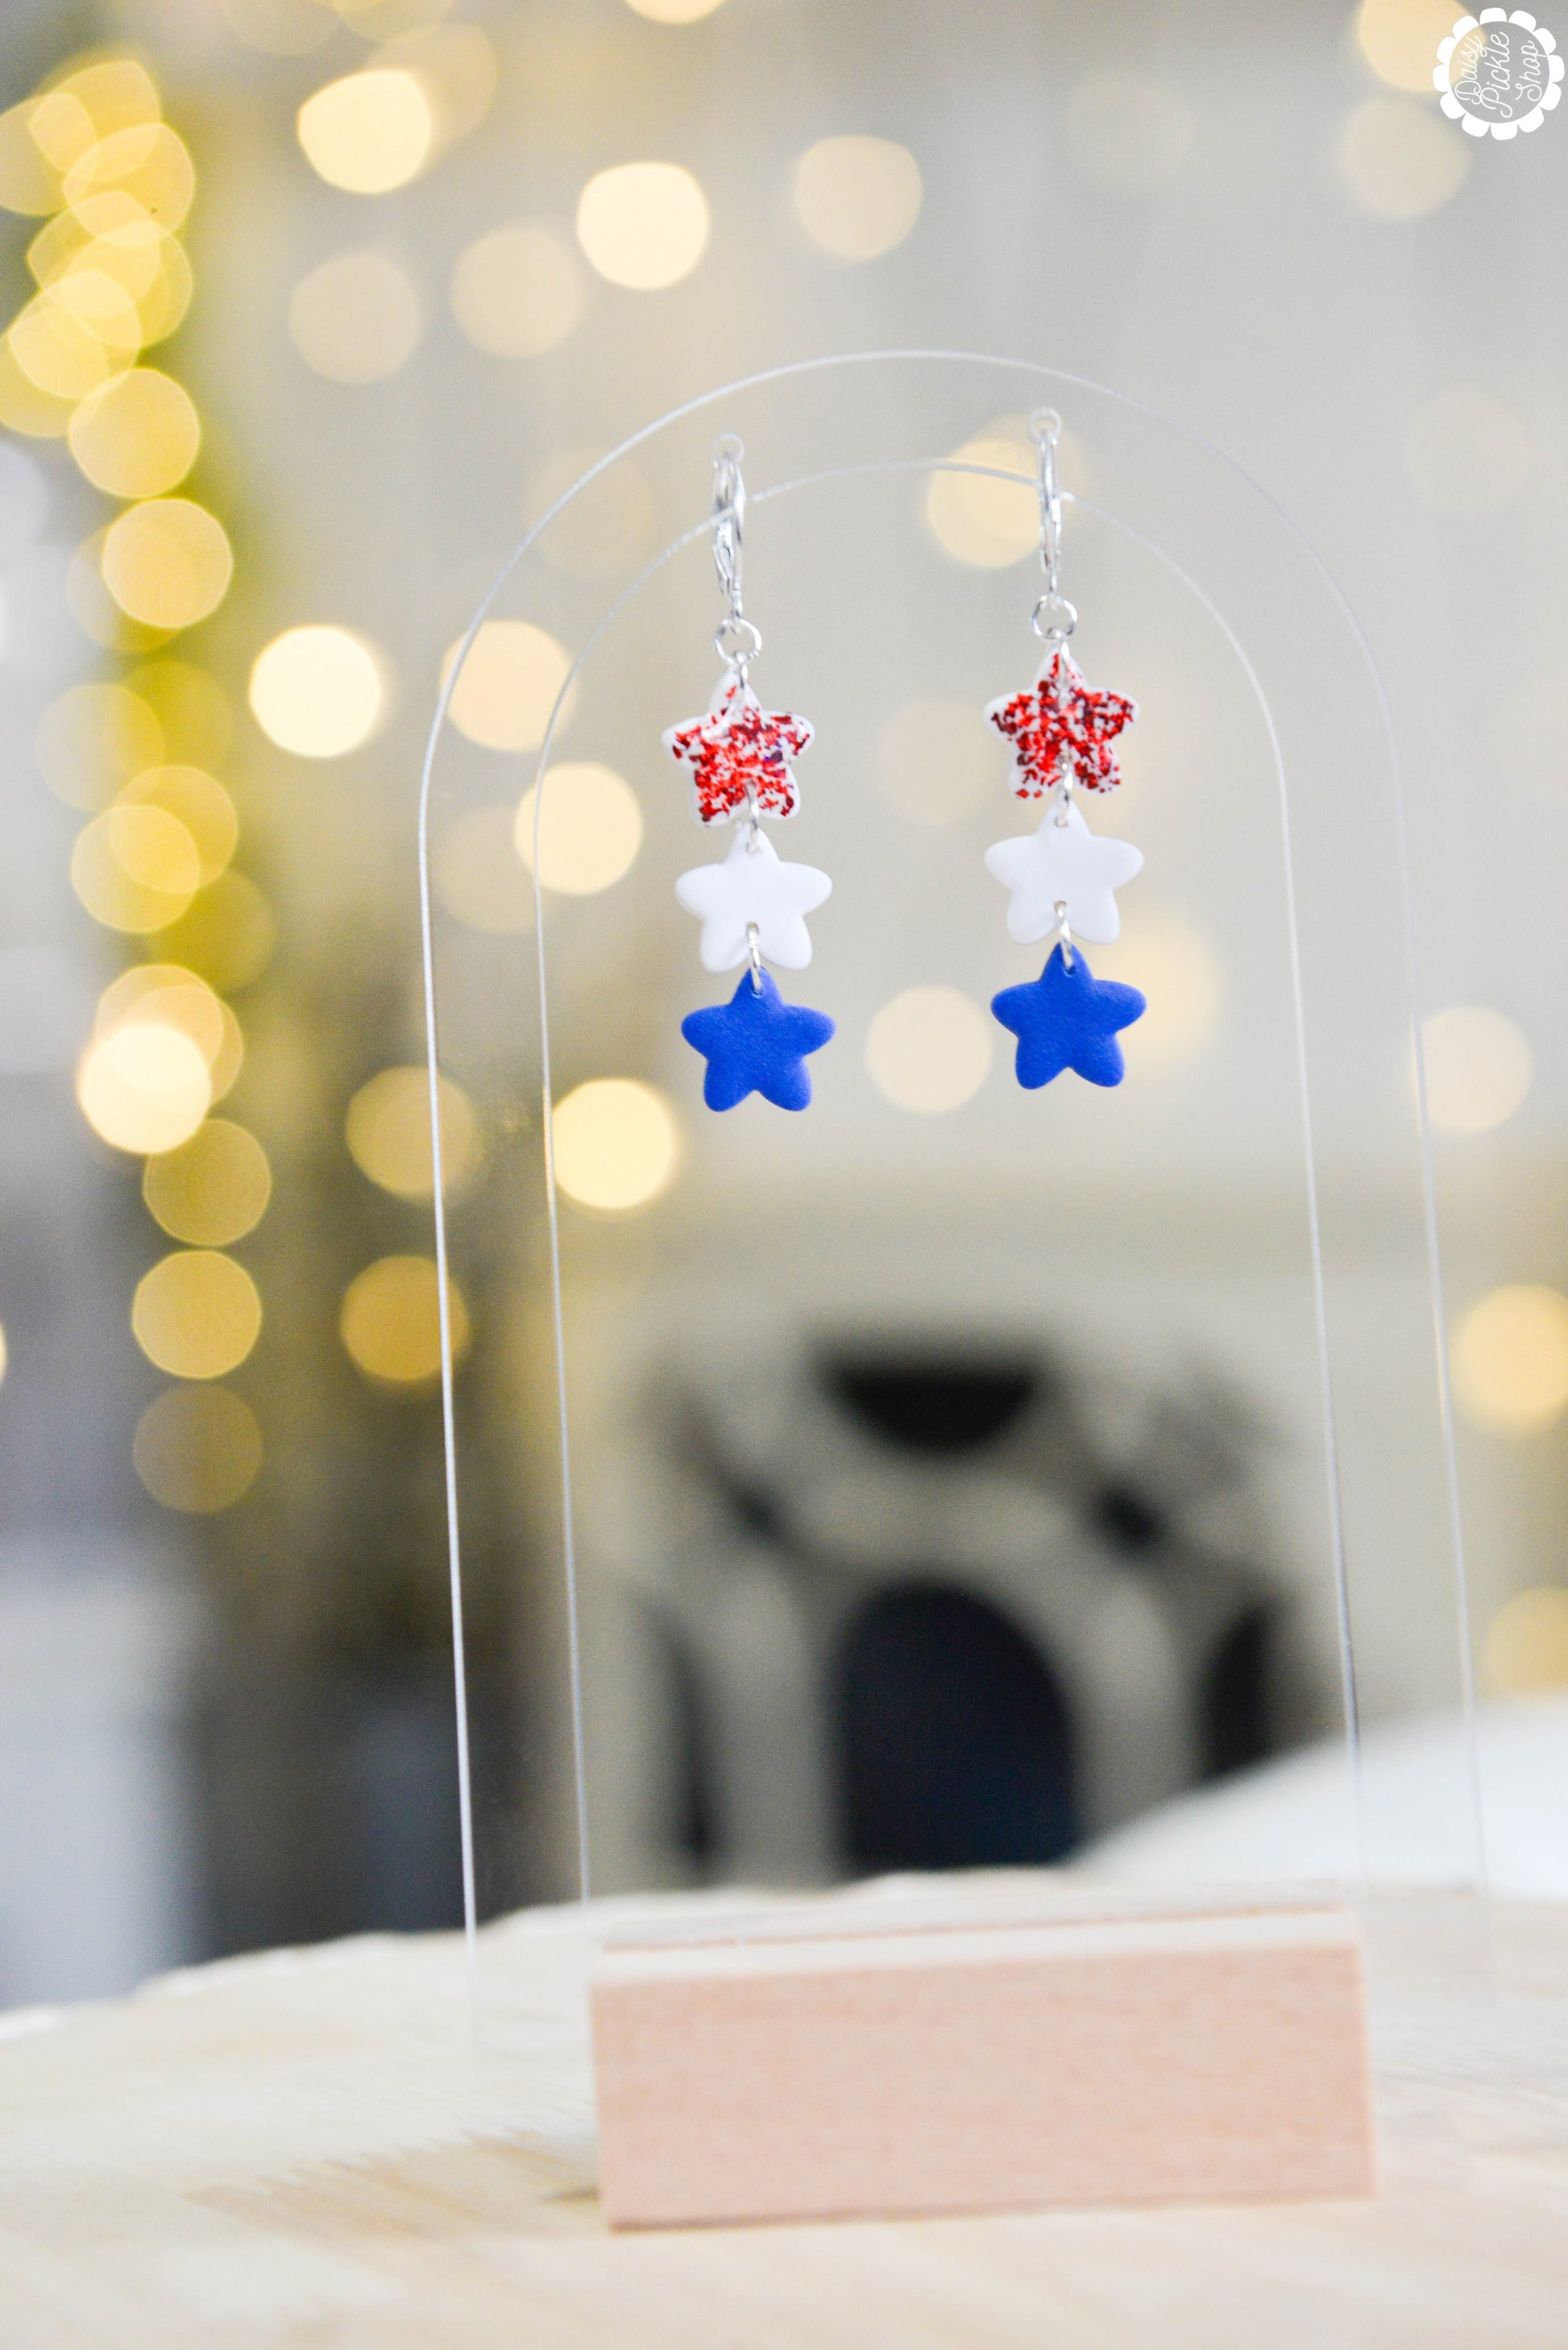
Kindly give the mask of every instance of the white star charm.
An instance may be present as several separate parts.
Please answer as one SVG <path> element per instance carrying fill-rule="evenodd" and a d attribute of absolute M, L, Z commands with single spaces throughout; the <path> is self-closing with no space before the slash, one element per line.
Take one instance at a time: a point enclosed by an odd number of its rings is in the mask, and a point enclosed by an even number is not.
<path fill-rule="evenodd" d="M 756 925 L 759 953 L 785 970 L 802 970 L 812 962 L 812 945 L 804 917 L 820 907 L 832 892 L 829 876 L 807 865 L 782 862 L 769 840 L 755 827 L 742 823 L 736 826 L 733 842 L 723 862 L 694 868 L 680 876 L 674 888 L 680 905 L 703 921 L 699 955 L 705 970 L 717 972 L 734 969 L 748 960 L 748 925 Z"/>
<path fill-rule="evenodd" d="M 1111 943 L 1119 933 L 1119 914 L 1113 892 L 1137 874 L 1144 863 L 1142 852 L 1129 844 L 1093 834 L 1071 799 L 1050 806 L 1035 833 L 997 842 L 985 855 L 986 868 L 1012 893 L 1007 918 L 1009 935 L 1023 945 L 1041 941 L 1057 926 L 1057 905 L 1064 902 L 1071 932 L 1091 943 Z"/>

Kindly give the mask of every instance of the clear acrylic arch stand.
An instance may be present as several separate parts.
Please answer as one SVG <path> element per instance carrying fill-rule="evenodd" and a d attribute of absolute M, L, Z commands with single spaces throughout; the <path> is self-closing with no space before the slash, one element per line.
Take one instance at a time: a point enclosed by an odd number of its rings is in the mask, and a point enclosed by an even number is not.
<path fill-rule="evenodd" d="M 1251 1751 L 1261 1708 L 1277 1742 L 1345 1731 L 1343 1806 L 1278 1858 L 1278 1876 L 1399 1877 L 1413 1838 L 1460 1886 L 1483 1880 L 1472 1753 L 1389 1799 L 1355 1768 L 1358 1724 L 1471 1709 L 1469 1653 L 1425 1113 L 1419 1084 L 1399 775 L 1381 682 L 1344 598 L 1299 531 L 1235 463 L 1147 407 L 1061 370 L 967 352 L 857 353 L 774 369 L 687 402 L 607 455 L 529 531 L 469 619 L 431 726 L 419 809 L 424 975 L 436 1139 L 438 1260 L 467 1298 L 476 1343 L 456 1369 L 443 1278 L 441 1346 L 468 1941 L 480 2044 L 498 2063 L 527 2045 L 480 1921 L 525 1902 L 723 1883 L 819 1884 L 910 1857 L 1024 1858 L 1110 1829 Z M 979 708 L 1034 674 L 1033 570 L 991 540 L 954 561 L 927 523 L 939 484 L 1034 484 L 996 449 L 1043 400 L 1064 416 L 1064 588 L 1082 615 L 1073 649 L 1092 680 L 1138 700 L 1121 793 L 1091 821 L 1144 847 L 1145 873 L 1122 894 L 1125 941 L 1095 966 L 1145 985 L 1152 1008 L 1114 1097 L 1067 1080 L 1024 1097 L 1002 1050 L 974 1098 L 942 1118 L 892 1107 L 863 1058 L 876 1011 L 911 986 L 956 987 L 980 1004 L 1044 957 L 1010 945 L 982 848 L 1019 822 L 1001 775 L 938 827 L 900 815 L 897 749 L 944 703 Z M 811 970 L 784 987 L 837 1019 L 808 1114 L 706 1113 L 680 1016 L 732 989 L 705 976 L 673 879 L 714 849 L 658 738 L 711 690 L 711 452 L 721 431 L 745 442 L 747 607 L 764 634 L 758 691 L 817 723 L 784 852 L 833 873 Z M 557 762 L 587 760 L 633 781 L 644 833 L 630 872 L 605 891 L 472 910 L 450 876 L 505 837 L 502 816 Z M 898 1825 L 921 1760 L 898 1748 L 932 1638 L 980 1676 L 920 1715 L 925 1755 L 966 1687 L 996 1753 L 1015 1731 L 1039 1795 L 1034 1827 L 986 1845 L 982 1804 L 948 1852 Z M 603 1076 L 650 1083 L 675 1105 L 680 1180 L 637 1213 L 606 1215 L 558 1197 L 543 1106 Z M 477 746 L 445 723 L 465 660 L 489 621 L 526 622 L 569 647 L 572 666 L 533 757 Z M 1018 1432 L 961 1460 L 901 1451 L 854 1417 L 879 1376 L 1033 1382 Z M 444 1180 L 438 1079 L 465 1089 L 491 1140 L 483 1184 L 467 1195 Z"/>

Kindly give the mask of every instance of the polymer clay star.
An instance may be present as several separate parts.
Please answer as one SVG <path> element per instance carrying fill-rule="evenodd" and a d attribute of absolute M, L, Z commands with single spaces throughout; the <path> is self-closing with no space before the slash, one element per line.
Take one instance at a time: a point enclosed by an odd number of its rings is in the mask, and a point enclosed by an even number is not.
<path fill-rule="evenodd" d="M 1142 852 L 1130 844 L 1093 834 L 1079 810 L 1070 801 L 1049 808 L 1035 832 L 998 842 L 985 853 L 986 869 L 1012 893 L 1006 920 L 1009 934 L 1017 943 L 1030 944 L 1046 936 L 1056 927 L 1058 905 L 1064 902 L 1072 933 L 1097 943 L 1114 942 L 1119 932 L 1119 912 L 1113 892 L 1137 874 L 1144 862 Z"/>
<path fill-rule="evenodd" d="M 1110 791 L 1120 783 L 1119 766 L 1111 743 L 1137 715 L 1136 703 L 1120 694 L 1090 689 L 1072 658 L 1062 650 L 1045 665 L 1033 687 L 991 702 L 984 717 L 1009 743 L 1012 754 L 1014 794 L 1022 798 L 1041 798 L 1065 776 L 1089 790 Z"/>
<path fill-rule="evenodd" d="M 833 886 L 827 874 L 809 866 L 781 861 L 772 844 L 757 827 L 738 823 L 733 842 L 723 861 L 692 869 L 680 876 L 674 887 L 680 905 L 703 921 L 699 952 L 704 968 L 713 972 L 734 969 L 749 958 L 748 925 L 756 925 L 759 951 L 767 960 L 787 970 L 804 970 L 812 959 L 812 944 L 805 917 L 826 902 Z"/>
<path fill-rule="evenodd" d="M 710 1108 L 720 1112 L 733 1107 L 753 1091 L 784 1109 L 803 1110 L 811 1100 L 811 1082 L 804 1062 L 835 1035 L 835 1024 L 826 1014 L 784 1003 L 771 976 L 763 971 L 755 981 L 748 969 L 728 1003 L 701 1009 L 687 1016 L 680 1024 L 683 1036 L 707 1061 L 703 1098 Z"/>
<path fill-rule="evenodd" d="M 690 770 L 696 814 L 705 826 L 720 822 L 753 804 L 762 814 L 782 818 L 795 813 L 799 791 L 788 762 L 807 749 L 815 733 L 810 722 L 794 713 L 764 711 L 749 686 L 731 677 L 722 681 L 710 711 L 666 731 L 661 739 L 672 757 Z"/>
<path fill-rule="evenodd" d="M 1096 981 L 1081 951 L 1075 949 L 1069 964 L 1059 943 L 1050 955 L 1039 980 L 1002 990 L 992 1001 L 996 1018 L 1017 1037 L 1016 1076 L 1024 1089 L 1039 1088 L 1069 1068 L 1093 1084 L 1109 1087 L 1122 1083 L 1126 1068 L 1116 1033 L 1134 1024 L 1147 1009 L 1147 1000 L 1137 989 L 1120 983 Z"/>

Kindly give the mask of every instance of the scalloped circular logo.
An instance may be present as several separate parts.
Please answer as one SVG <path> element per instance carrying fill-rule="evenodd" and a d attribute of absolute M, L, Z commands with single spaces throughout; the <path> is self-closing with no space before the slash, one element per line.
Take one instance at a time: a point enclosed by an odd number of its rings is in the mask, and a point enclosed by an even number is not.
<path fill-rule="evenodd" d="M 1490 7 L 1474 16 L 1462 16 L 1438 48 L 1433 79 L 1443 112 L 1471 136 L 1508 140 L 1535 130 L 1559 103 L 1565 68 L 1552 34 L 1525 11 Z"/>

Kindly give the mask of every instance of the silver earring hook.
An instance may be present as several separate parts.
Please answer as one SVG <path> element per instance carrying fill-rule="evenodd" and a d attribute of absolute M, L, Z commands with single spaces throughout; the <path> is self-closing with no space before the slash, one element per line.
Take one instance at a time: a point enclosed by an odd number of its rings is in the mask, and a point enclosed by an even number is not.
<path fill-rule="evenodd" d="M 1036 452 L 1040 539 L 1039 553 L 1048 593 L 1054 594 L 1058 589 L 1061 546 L 1062 513 L 1056 452 L 1062 427 L 1060 414 L 1053 409 L 1042 408 L 1030 416 L 1028 430 Z"/>
<path fill-rule="evenodd" d="M 1037 494 L 1039 511 L 1039 555 L 1046 589 L 1031 615 L 1031 627 L 1053 652 L 1060 652 L 1076 625 L 1077 610 L 1059 591 L 1062 543 L 1062 503 L 1057 461 L 1057 445 L 1062 429 L 1062 419 L 1055 410 L 1042 407 L 1030 417 L 1028 429 L 1037 457 Z"/>
<path fill-rule="evenodd" d="M 761 651 L 761 634 L 743 615 L 742 574 L 745 494 L 742 465 L 744 446 L 737 435 L 726 433 L 716 439 L 713 454 L 712 541 L 715 569 L 727 606 L 726 617 L 714 634 L 714 648 L 743 688 L 749 661 Z"/>

